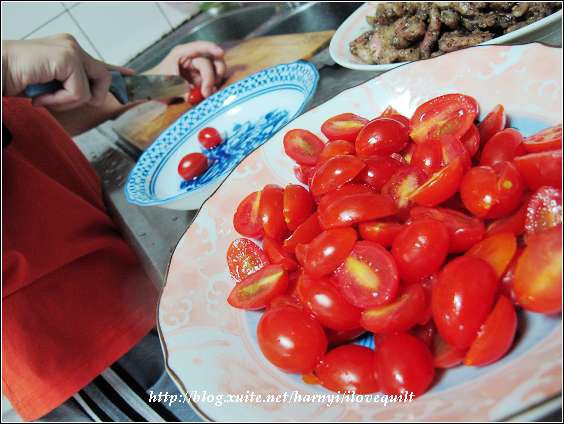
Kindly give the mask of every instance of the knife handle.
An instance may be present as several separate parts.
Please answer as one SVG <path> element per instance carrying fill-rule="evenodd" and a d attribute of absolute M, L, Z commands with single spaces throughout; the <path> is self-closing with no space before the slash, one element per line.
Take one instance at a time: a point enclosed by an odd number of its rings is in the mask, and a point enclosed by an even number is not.
<path fill-rule="evenodd" d="M 60 81 L 55 80 L 46 83 L 32 84 L 25 88 L 24 93 L 28 98 L 34 98 L 42 95 L 55 93 L 63 88 L 63 85 Z M 128 102 L 128 98 L 125 83 L 121 74 L 117 71 L 110 71 L 112 79 L 109 90 L 121 104 L 125 104 Z"/>

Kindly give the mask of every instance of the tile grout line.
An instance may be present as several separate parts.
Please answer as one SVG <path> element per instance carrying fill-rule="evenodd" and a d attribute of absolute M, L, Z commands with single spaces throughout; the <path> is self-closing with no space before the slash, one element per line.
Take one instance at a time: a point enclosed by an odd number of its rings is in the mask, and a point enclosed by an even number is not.
<path fill-rule="evenodd" d="M 52 22 L 56 19 L 67 13 L 67 9 L 66 9 L 63 4 L 63 11 L 57 14 L 42 24 L 37 27 L 27 34 L 20 38 L 22 40 L 32 35 L 39 30 L 43 28 L 47 25 Z"/>
<path fill-rule="evenodd" d="M 174 30 L 174 27 L 164 11 L 160 5 L 159 2 L 154 2 L 154 3 L 159 10 L 160 12 L 167 22 L 170 28 L 170 30 Z"/>
<path fill-rule="evenodd" d="M 77 19 L 75 18 L 71 12 L 71 9 L 66 6 L 62 1 L 61 4 L 68 14 L 70 18 L 75 24 L 78 28 L 79 30 L 87 40 L 98 56 L 99 56 L 100 60 L 104 61 L 104 57 L 103 56 L 91 39 L 86 32 L 79 23 Z M 79 5 L 74 5 L 77 6 Z"/>

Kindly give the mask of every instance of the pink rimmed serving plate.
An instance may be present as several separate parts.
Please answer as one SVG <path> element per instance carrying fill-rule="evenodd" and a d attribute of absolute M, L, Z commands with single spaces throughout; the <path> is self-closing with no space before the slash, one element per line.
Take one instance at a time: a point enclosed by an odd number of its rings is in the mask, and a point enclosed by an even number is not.
<path fill-rule="evenodd" d="M 230 242 L 239 236 L 232 227 L 233 210 L 247 194 L 271 183 L 283 185 L 296 182 L 292 169 L 294 164 L 283 152 L 283 134 L 289 129 L 306 128 L 320 135 L 319 126 L 329 117 L 346 111 L 370 118 L 377 116 L 389 105 L 408 116 L 425 100 L 446 93 L 458 92 L 474 96 L 480 104 L 482 117 L 498 103 L 505 105 L 511 124 L 526 135 L 562 121 L 562 50 L 537 44 L 519 46 L 488 46 L 471 48 L 433 59 L 407 64 L 342 93 L 299 117 L 241 162 L 214 194 L 205 202 L 194 221 L 181 238 L 172 257 L 158 312 L 158 324 L 168 370 L 182 392 L 198 391 L 216 395 L 254 393 L 263 395 L 297 391 L 302 394 L 330 393 L 318 386 L 305 384 L 300 376 L 283 373 L 266 361 L 257 346 L 255 331 L 261 312 L 246 312 L 234 309 L 227 304 L 226 299 L 233 285 L 225 261 L 225 252 Z M 206 419 L 221 420 L 285 421 L 290 420 L 368 421 L 383 420 L 499 420 L 517 416 L 532 419 L 560 404 L 562 379 L 562 317 L 521 313 L 518 340 L 508 355 L 493 365 L 481 368 L 459 367 L 440 374 L 431 390 L 411 403 L 388 404 L 370 403 L 346 403 L 327 406 L 321 403 L 224 403 L 192 402 L 192 406 Z"/>

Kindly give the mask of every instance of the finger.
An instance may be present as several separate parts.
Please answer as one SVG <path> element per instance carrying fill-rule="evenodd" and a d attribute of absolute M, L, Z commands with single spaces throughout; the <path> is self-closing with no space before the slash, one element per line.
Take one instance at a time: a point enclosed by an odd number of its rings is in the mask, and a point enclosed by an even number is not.
<path fill-rule="evenodd" d="M 111 83 L 111 75 L 107 68 L 107 65 L 86 55 L 84 59 L 84 66 L 87 77 L 90 83 L 91 100 L 88 103 L 94 106 L 99 106 L 103 104 L 109 91 Z"/>
<path fill-rule="evenodd" d="M 45 106 L 55 110 L 69 110 L 77 107 L 87 102 L 91 99 L 90 87 L 88 79 L 82 66 L 76 65 L 70 75 L 63 81 L 63 89 L 51 94 L 40 95 L 32 100 L 35 105 Z"/>
<path fill-rule="evenodd" d="M 215 73 L 213 63 L 209 59 L 201 58 L 197 58 L 192 61 L 192 67 L 198 71 L 201 81 L 201 90 L 204 97 L 207 97 L 213 94 L 213 90 L 215 83 Z"/>
<path fill-rule="evenodd" d="M 213 61 L 216 77 L 216 82 L 215 80 L 216 85 L 222 84 L 221 83 L 225 75 L 226 69 L 226 65 L 224 61 L 222 60 L 217 60 L 217 59 Z"/>
<path fill-rule="evenodd" d="M 208 41 L 195 41 L 187 44 L 179 45 L 174 48 L 174 55 L 179 58 L 183 57 L 193 58 L 202 56 L 211 58 L 216 59 L 222 59 L 224 55 L 223 49 L 216 44 Z"/>
<path fill-rule="evenodd" d="M 125 75 L 135 75 L 136 71 L 131 68 L 116 65 L 104 64 L 107 70 L 114 71 L 118 71 L 120 74 Z"/>

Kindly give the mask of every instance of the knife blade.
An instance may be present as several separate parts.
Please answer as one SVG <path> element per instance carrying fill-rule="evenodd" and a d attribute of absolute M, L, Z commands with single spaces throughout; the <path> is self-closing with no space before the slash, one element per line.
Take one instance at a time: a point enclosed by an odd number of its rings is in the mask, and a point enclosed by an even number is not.
<path fill-rule="evenodd" d="M 109 91 L 116 97 L 119 102 L 123 104 L 134 101 L 181 97 L 188 91 L 189 85 L 187 81 L 180 76 L 172 75 L 123 75 L 116 71 L 111 71 L 112 80 Z M 48 93 L 53 93 L 63 88 L 63 84 L 59 81 L 53 81 L 46 83 L 29 85 L 24 91 L 24 95 L 31 98 Z"/>

